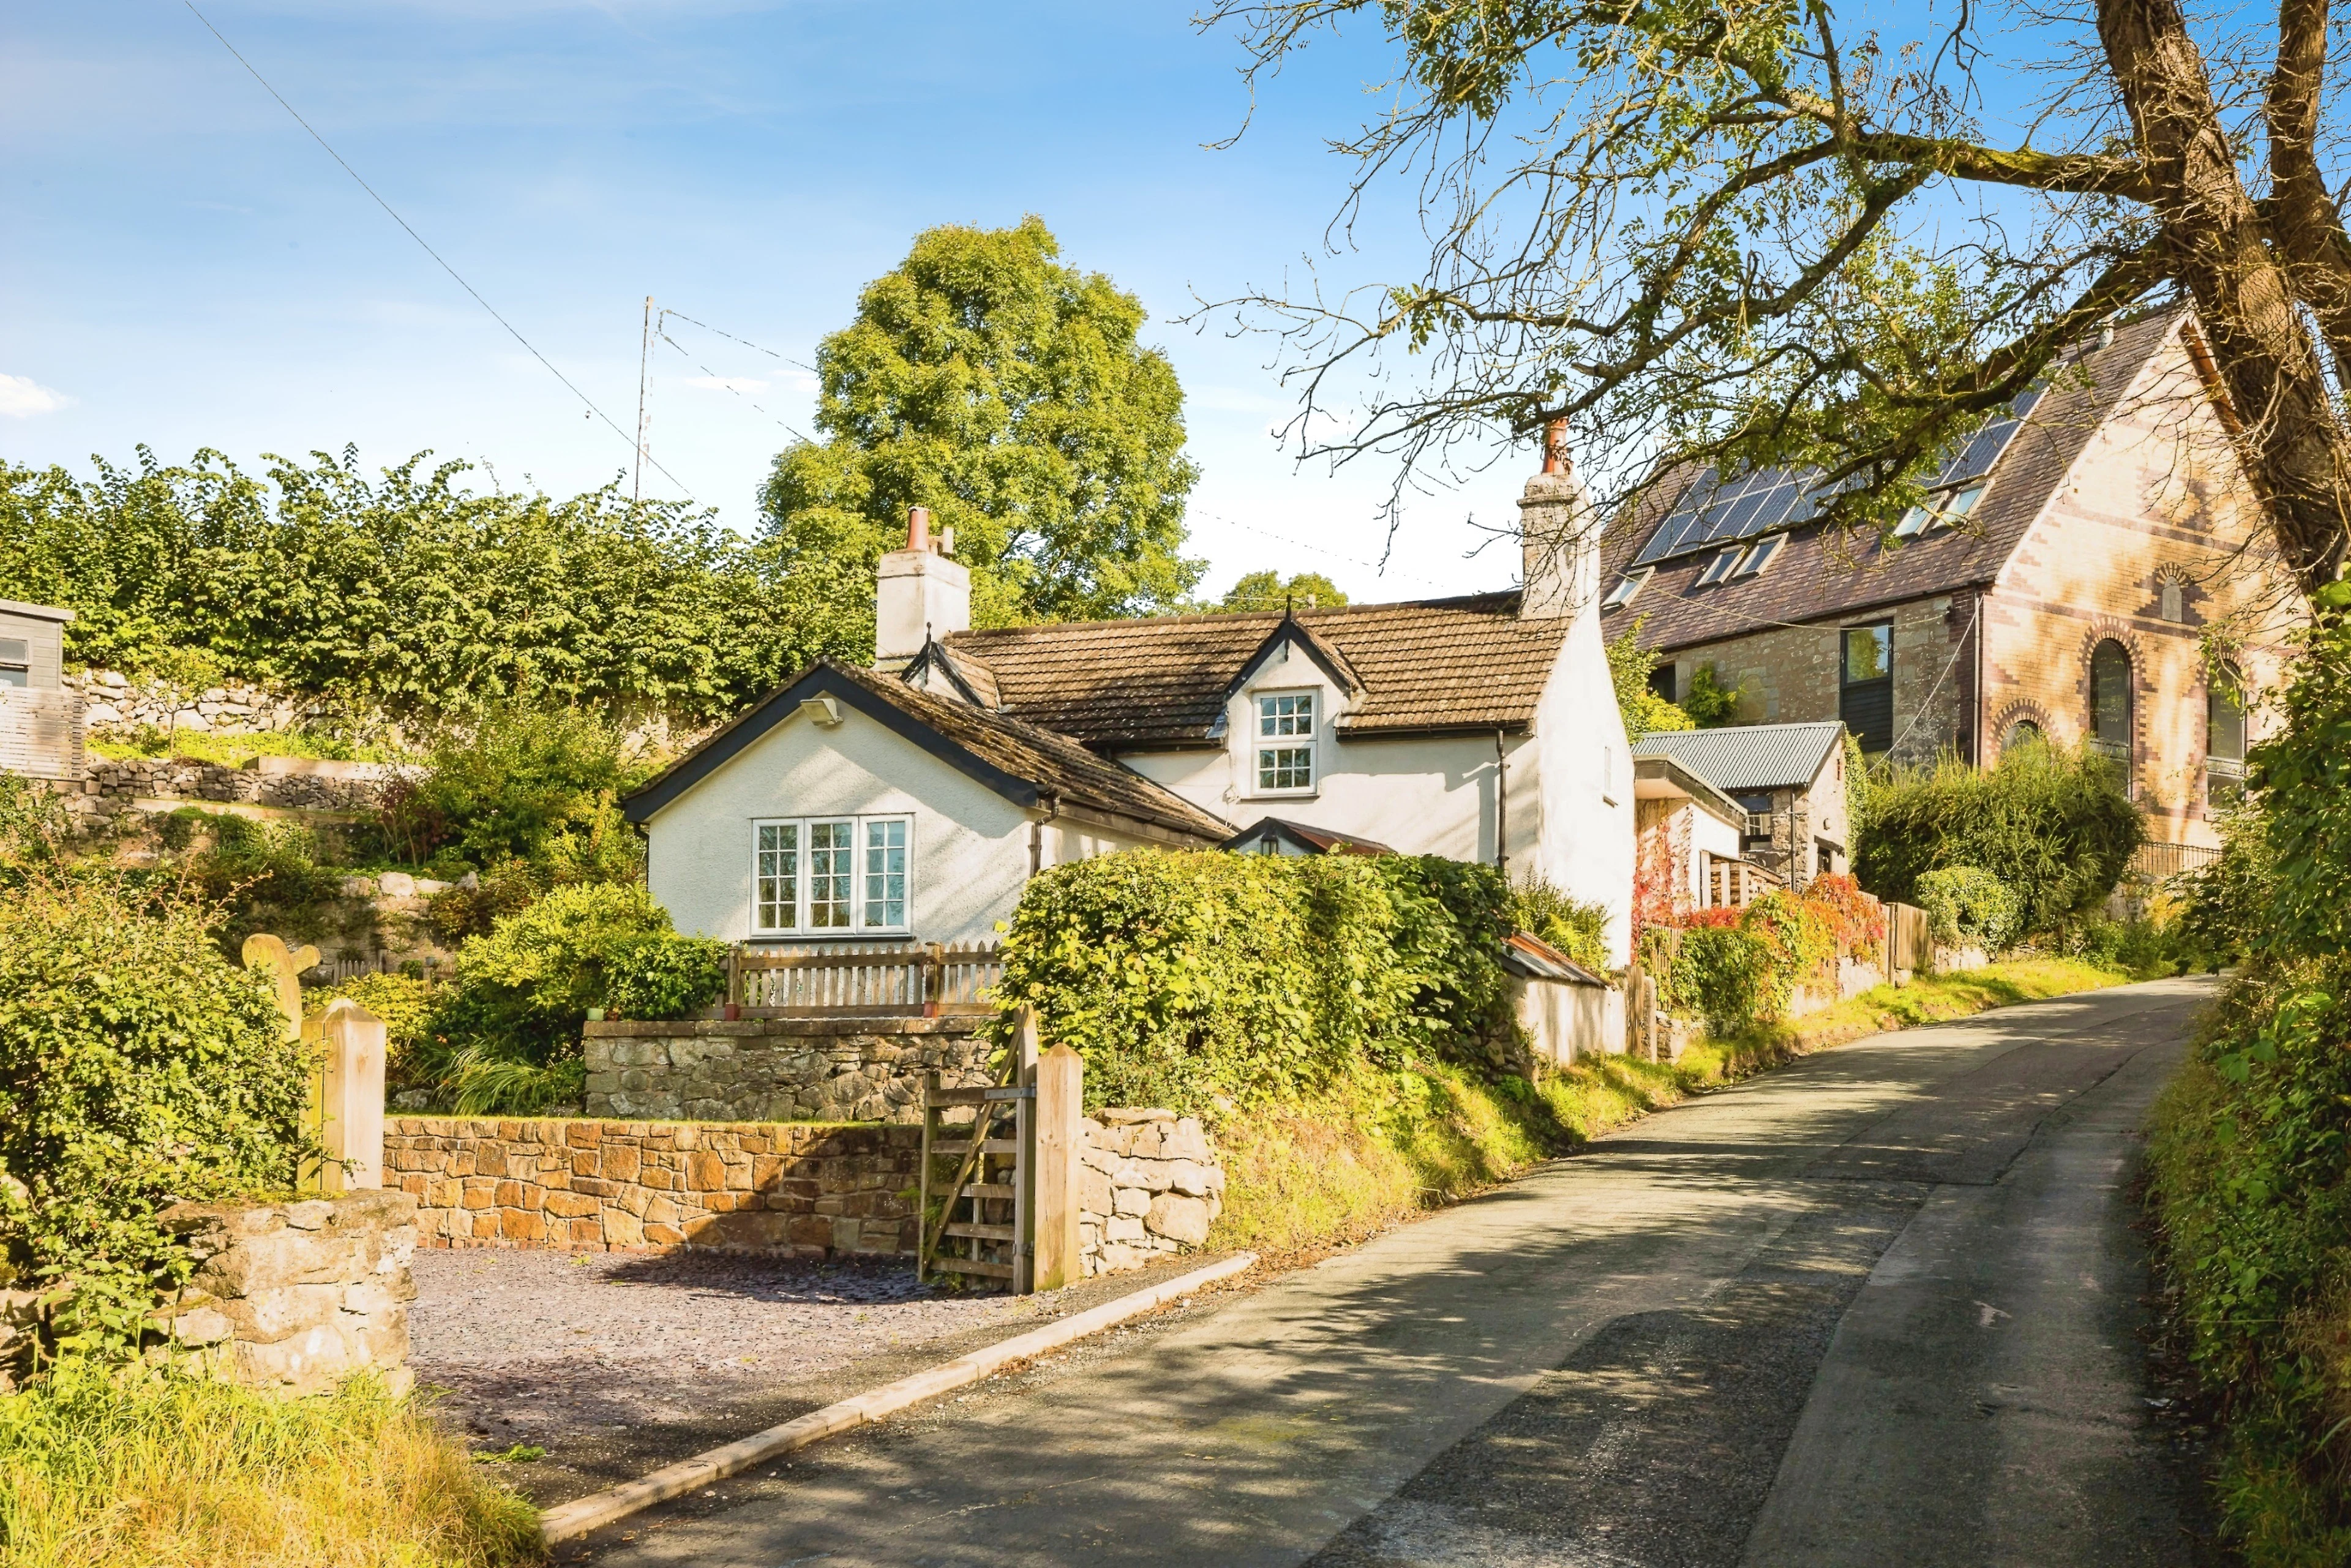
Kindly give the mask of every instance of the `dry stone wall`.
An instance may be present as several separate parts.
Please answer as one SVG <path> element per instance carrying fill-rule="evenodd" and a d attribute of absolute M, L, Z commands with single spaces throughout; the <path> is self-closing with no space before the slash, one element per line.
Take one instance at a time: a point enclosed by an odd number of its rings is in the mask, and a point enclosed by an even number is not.
<path fill-rule="evenodd" d="M 1086 1276 L 1144 1267 L 1161 1258 L 1201 1247 L 1220 1210 L 1226 1177 L 1200 1121 L 1159 1109 L 1107 1109 L 1081 1123 L 1081 1234 Z"/>
<path fill-rule="evenodd" d="M 86 722 L 93 730 L 146 726 L 201 733 L 281 733 L 297 728 L 311 716 L 308 707 L 292 696 L 235 680 L 198 690 L 162 682 L 136 680 L 110 669 L 66 673 L 60 684 L 83 696 Z"/>
<path fill-rule="evenodd" d="M 385 1178 L 415 1197 L 421 1244 L 435 1247 L 544 1247 L 587 1250 L 680 1246 L 791 1253 L 805 1256 L 913 1252 L 919 1243 L 914 1226 L 921 1144 L 919 1127 L 671 1123 L 590 1119 L 486 1120 L 431 1117 L 388 1117 L 384 1141 Z"/>
<path fill-rule="evenodd" d="M 912 1019 L 695 1020 L 671 1022 L 590 1022 L 583 1032 L 589 1116 L 723 1122 L 852 1121 L 917 1124 L 925 1076 L 937 1071 L 946 1087 L 977 1087 L 987 1084 L 990 1045 L 976 1034 L 973 1019 Z"/>
<path fill-rule="evenodd" d="M 186 758 L 104 760 L 89 771 L 99 800 L 120 810 L 139 799 L 254 804 L 278 809 L 330 811 L 367 811 L 375 808 L 388 767 L 367 764 L 327 764 L 297 771 L 229 767 Z"/>
<path fill-rule="evenodd" d="M 197 1260 L 197 1270 L 174 1303 L 157 1315 L 172 1340 L 206 1356 L 222 1375 L 242 1384 L 299 1396 L 329 1388 L 352 1372 L 374 1368 L 397 1393 L 409 1387 L 407 1312 L 415 1293 L 411 1263 L 418 1241 L 417 1202 L 407 1192 L 371 1189 L 335 1197 L 266 1205 L 224 1203 L 176 1206 L 161 1218 L 167 1229 L 183 1238 Z"/>

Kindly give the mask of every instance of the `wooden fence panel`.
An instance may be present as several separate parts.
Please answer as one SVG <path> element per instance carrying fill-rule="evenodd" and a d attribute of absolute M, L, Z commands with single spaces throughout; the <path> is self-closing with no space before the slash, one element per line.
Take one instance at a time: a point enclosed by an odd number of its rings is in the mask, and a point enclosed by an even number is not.
<path fill-rule="evenodd" d="M 1003 972 L 1000 950 L 994 946 L 946 946 L 935 944 L 923 947 L 871 945 L 787 950 L 737 948 L 729 959 L 726 1000 L 738 1016 L 755 1018 L 816 1016 L 940 1016 L 992 1012 L 992 993 Z"/>

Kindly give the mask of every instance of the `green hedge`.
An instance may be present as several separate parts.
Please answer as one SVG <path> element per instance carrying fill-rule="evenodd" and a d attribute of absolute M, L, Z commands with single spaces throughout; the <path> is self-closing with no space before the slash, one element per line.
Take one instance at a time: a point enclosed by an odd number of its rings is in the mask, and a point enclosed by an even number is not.
<path fill-rule="evenodd" d="M 1197 1109 L 1281 1101 L 1335 1083 L 1361 1067 L 1395 1068 L 1417 1053 L 1482 1061 L 1489 1043 L 1512 1028 L 1501 945 L 1509 931 L 1509 890 L 1494 868 L 1429 857 L 1285 857 L 1201 852 L 1116 854 L 1048 869 L 1029 884 L 1004 940 L 1003 1030 L 1014 1006 L 1034 1006 L 1046 1043 L 1070 1042 L 1086 1057 L 1089 1103 Z"/>
<path fill-rule="evenodd" d="M 2351 881 L 2351 584 L 2336 584 L 2316 595 L 2322 618 L 2284 697 L 2283 730 L 2252 752 L 2249 781 L 2258 808 L 2230 821 L 2230 852 L 2220 868 L 2194 883 L 2188 926 L 2201 940 L 2244 954 L 2243 968 L 2199 1039 L 2189 1068 L 2160 1102 L 2149 1143 L 2150 1199 L 2160 1227 L 2158 1253 L 2194 1366 L 2226 1417 L 2218 1495 L 2227 1534 L 2254 1567 L 2351 1561 L 2351 922 L 2343 891 Z"/>
<path fill-rule="evenodd" d="M 184 1254 L 153 1222 L 155 1213 L 178 1199 L 211 1199 L 294 1185 L 307 1145 L 301 1126 L 308 1092 L 308 1051 L 288 1040 L 266 987 L 221 955 L 208 906 L 175 896 L 158 904 L 117 879 L 37 876 L 0 897 L 0 1281 L 78 1281 L 65 1317 L 65 1337 L 90 1349 L 134 1341 L 153 1291 L 184 1277 Z"/>
<path fill-rule="evenodd" d="M 1931 768 L 1873 779 L 1862 793 L 1866 802 L 1856 842 L 1855 871 L 1863 885 L 1883 899 L 1919 903 L 1919 878 L 1938 870 L 1964 866 L 1990 868 L 2018 895 L 2023 933 L 2053 931 L 2093 914 L 2117 884 L 2145 837 L 2145 821 L 2105 763 L 2041 744 L 2011 748 L 1991 770 L 1976 769 L 1949 757 Z"/>
<path fill-rule="evenodd" d="M 1976 946 L 1993 955 L 2004 950 L 2019 934 L 2022 905 L 2016 893 L 1998 876 L 1978 866 L 1951 866 L 1919 875 L 1915 889 L 1918 904 L 1927 916 L 1932 941 L 1948 946 Z"/>

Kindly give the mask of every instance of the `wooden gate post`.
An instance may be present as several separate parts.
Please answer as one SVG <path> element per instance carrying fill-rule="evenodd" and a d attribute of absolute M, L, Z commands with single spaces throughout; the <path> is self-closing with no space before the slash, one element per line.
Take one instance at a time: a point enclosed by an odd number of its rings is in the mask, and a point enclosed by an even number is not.
<path fill-rule="evenodd" d="M 1016 1294 L 1031 1294 L 1036 1288 L 1035 1239 L 1039 1193 L 1036 1168 L 1038 1122 L 1034 1095 L 1039 1082 L 1040 1037 L 1034 1009 L 1024 1006 L 1017 1011 L 1012 1065 L 1014 1087 L 1029 1091 L 1030 1095 L 1015 1103 L 1016 1137 L 1019 1151 L 1016 1165 L 1012 1291 Z"/>
<path fill-rule="evenodd" d="M 1046 1291 L 1078 1282 L 1081 1276 L 1081 1208 L 1082 1063 L 1078 1052 L 1063 1042 L 1045 1053 L 1038 1064 L 1034 1154 L 1036 1188 L 1033 1289 Z"/>
<path fill-rule="evenodd" d="M 317 1134 L 329 1157 L 319 1173 L 319 1189 L 327 1193 L 381 1186 L 386 1022 L 350 998 L 338 998 L 304 1028 L 305 1038 L 313 1040 L 321 1056 L 320 1125 Z"/>

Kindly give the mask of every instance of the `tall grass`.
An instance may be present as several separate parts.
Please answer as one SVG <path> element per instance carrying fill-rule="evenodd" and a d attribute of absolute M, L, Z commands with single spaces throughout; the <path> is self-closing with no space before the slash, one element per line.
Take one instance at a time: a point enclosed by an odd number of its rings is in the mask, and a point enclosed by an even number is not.
<path fill-rule="evenodd" d="M 123 1372 L 68 1362 L 30 1390 L 0 1398 L 0 1568 L 502 1568 L 544 1558 L 535 1510 L 522 1499 L 484 1479 L 467 1457 L 406 1401 L 391 1398 L 373 1379 L 353 1378 L 334 1394 L 294 1401 L 188 1375 Z"/>

